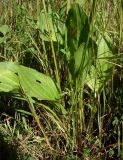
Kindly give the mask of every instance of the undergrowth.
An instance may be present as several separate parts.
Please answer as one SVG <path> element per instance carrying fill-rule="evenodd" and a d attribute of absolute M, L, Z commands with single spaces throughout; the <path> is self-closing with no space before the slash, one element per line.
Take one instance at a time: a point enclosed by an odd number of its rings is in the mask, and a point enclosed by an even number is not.
<path fill-rule="evenodd" d="M 96 160 L 123 159 L 123 102 L 122 98 L 123 90 L 123 60 L 122 56 L 123 52 L 123 4 L 122 0 L 113 1 L 93 0 L 76 0 L 72 1 L 56 0 L 46 0 L 29 1 L 23 0 L 19 1 L 11 0 L 6 1 L 0 1 L 0 62 L 0 93 L 1 91 L 0 100 L 0 135 L 1 139 L 0 146 L 0 159 L 10 159 L 11 156 L 13 159 L 36 160 L 44 159 L 83 160 Z M 11 152 L 9 148 L 13 148 Z"/>

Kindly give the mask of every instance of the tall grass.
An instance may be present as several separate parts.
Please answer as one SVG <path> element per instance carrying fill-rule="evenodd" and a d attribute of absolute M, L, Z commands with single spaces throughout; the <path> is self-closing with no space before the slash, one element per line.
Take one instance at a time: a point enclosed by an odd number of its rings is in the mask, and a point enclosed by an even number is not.
<path fill-rule="evenodd" d="M 18 148 L 23 151 L 24 156 L 35 159 L 91 159 L 123 159 L 123 139 L 122 135 L 123 125 L 122 109 L 123 105 L 122 97 L 123 81 L 122 71 L 123 31 L 123 6 L 122 1 L 106 1 L 90 0 L 82 2 L 78 0 L 74 1 L 69 0 L 65 1 L 62 0 L 58 1 L 44 0 L 30 1 L 23 0 L 19 1 L 10 0 L 0 2 L 0 57 L 1 61 L 13 61 L 34 69 L 49 76 L 54 80 L 61 99 L 54 101 L 41 101 L 37 99 L 30 99 L 27 96 L 27 102 L 20 100 L 15 100 L 11 97 L 11 93 L 3 95 L 1 92 L 1 120 L 0 131 L 6 135 L 8 142 L 15 140 L 18 144 Z M 15 110 L 11 114 L 9 106 Z M 31 150 L 32 146 L 34 149 L 33 153 Z"/>

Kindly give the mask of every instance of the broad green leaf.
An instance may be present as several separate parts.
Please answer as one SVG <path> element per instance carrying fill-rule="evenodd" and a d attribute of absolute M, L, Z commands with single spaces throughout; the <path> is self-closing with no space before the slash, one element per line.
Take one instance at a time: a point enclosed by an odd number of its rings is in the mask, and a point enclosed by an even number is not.
<path fill-rule="evenodd" d="M 4 37 L 10 30 L 11 29 L 7 26 L 9 25 L 3 25 L 1 26 L 0 27 L 0 32 L 3 33 Z"/>
<path fill-rule="evenodd" d="M 74 67 L 74 71 L 76 74 L 79 70 L 82 62 L 83 68 L 84 70 L 84 67 L 86 64 L 88 60 L 88 51 L 84 51 L 85 43 L 82 43 L 79 48 L 78 48 L 74 54 L 74 58 L 75 62 Z"/>
<path fill-rule="evenodd" d="M 84 86 L 84 85 L 86 81 L 87 76 L 91 68 L 92 63 L 94 60 L 95 54 L 92 50 L 92 43 L 93 43 L 93 47 L 95 47 L 95 53 L 96 51 L 96 45 L 94 44 L 95 43 L 90 40 L 89 44 L 86 46 L 85 42 L 84 44 L 83 42 L 74 54 L 74 58 L 75 62 L 74 67 L 74 74 L 75 76 L 73 77 L 77 78 L 77 82 L 79 86 Z"/>
<path fill-rule="evenodd" d="M 88 17 L 87 16 L 80 6 L 80 5 L 75 3 L 69 11 L 68 14 L 66 22 L 67 30 L 67 46 L 70 52 L 70 54 L 69 69 L 71 73 L 74 80 L 79 76 L 80 80 L 82 77 L 84 78 L 86 74 L 85 73 L 86 68 L 88 68 L 90 62 L 87 60 L 91 60 L 87 58 L 90 53 L 88 51 L 89 46 L 86 44 L 89 42 L 87 42 L 89 31 Z"/>
<path fill-rule="evenodd" d="M 104 37 L 100 35 L 98 41 L 97 40 L 98 49 L 96 63 L 96 65 L 91 67 L 90 73 L 88 74 L 87 83 L 90 88 L 94 91 L 97 92 L 102 89 L 102 88 L 109 79 L 111 78 L 112 70 L 113 65 L 111 63 L 108 58 L 111 58 L 112 57 L 112 53 L 109 47 L 105 38 L 108 36 L 106 34 L 106 37 Z"/>
<path fill-rule="evenodd" d="M 82 81 L 84 82 L 89 71 L 91 67 L 91 65 L 94 60 L 96 54 L 97 48 L 96 43 L 90 39 L 91 40 L 87 43 L 89 44 L 82 43 L 74 53 L 73 61 L 72 61 L 70 69 L 71 69 L 71 72 L 73 76 L 73 79 L 79 78 L 79 81 Z M 93 46 L 94 52 L 92 49 Z M 81 83 L 83 82 L 79 82 Z"/>
<path fill-rule="evenodd" d="M 96 92 L 99 91 L 99 90 L 102 86 L 101 80 L 98 75 L 98 69 L 94 66 L 92 65 L 89 73 L 87 77 L 87 84 L 92 90 L 92 91 Z"/>
<path fill-rule="evenodd" d="M 84 11 L 82 9 L 79 4 L 74 4 L 70 10 L 69 10 L 66 22 L 67 30 L 67 41 L 68 45 L 67 43 L 69 49 L 70 49 L 71 54 L 74 53 L 82 42 L 86 42 L 88 35 L 89 24 L 88 23 L 88 18 Z"/>
<path fill-rule="evenodd" d="M 41 73 L 40 73 L 33 69 L 22 66 L 18 66 L 18 74 L 21 85 L 24 91 L 29 97 L 33 97 L 39 100 L 54 100 L 54 101 L 58 99 L 59 99 L 59 94 L 55 85 L 51 78 Z"/>
<path fill-rule="evenodd" d="M 20 93 L 20 96 L 22 96 L 22 92 L 21 94 L 20 91 L 21 89 L 27 97 L 34 98 L 38 100 L 50 100 L 54 101 L 60 98 L 59 94 L 55 85 L 53 81 L 50 77 L 36 71 L 36 70 L 22 66 L 12 62 L 0 62 L 0 92 L 7 92 Z"/>
<path fill-rule="evenodd" d="M 19 87 L 19 83 L 17 75 L 15 74 L 16 72 L 16 65 L 15 63 L 7 62 L 0 62 L 0 92 L 12 92 L 13 90 L 17 90 Z"/>
<path fill-rule="evenodd" d="M 51 9 L 49 7 L 49 11 L 47 15 L 47 22 L 46 19 L 45 15 L 44 10 L 41 11 L 38 22 L 37 23 L 37 28 L 41 31 L 40 34 L 41 39 L 43 39 L 45 41 L 50 41 L 50 36 L 48 35 L 51 34 L 52 41 L 57 42 L 61 44 L 63 44 L 63 36 L 65 33 L 65 25 L 60 21 L 60 17 L 56 14 L 52 13 Z M 49 25 L 49 27 L 50 28 L 48 29 L 48 28 Z M 50 29 L 50 34 L 49 31 L 49 30 Z"/>

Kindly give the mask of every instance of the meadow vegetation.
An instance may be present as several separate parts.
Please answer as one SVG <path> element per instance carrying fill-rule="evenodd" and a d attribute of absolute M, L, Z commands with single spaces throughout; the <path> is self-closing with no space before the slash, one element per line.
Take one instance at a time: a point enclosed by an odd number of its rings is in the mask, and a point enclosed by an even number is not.
<path fill-rule="evenodd" d="M 123 63 L 123 0 L 45 0 L 1 0 L 0 3 L 0 114 L 0 159 L 40 160 L 108 160 L 122 160 L 123 158 Z"/>

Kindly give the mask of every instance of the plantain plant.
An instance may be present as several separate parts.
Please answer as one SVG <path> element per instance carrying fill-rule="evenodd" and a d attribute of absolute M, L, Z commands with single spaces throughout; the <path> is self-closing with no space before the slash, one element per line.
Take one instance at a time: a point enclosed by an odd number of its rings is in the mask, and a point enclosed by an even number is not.
<path fill-rule="evenodd" d="M 67 16 L 65 23 L 60 22 L 60 19 L 53 14 L 52 11 L 51 6 L 49 6 L 48 15 L 45 9 L 41 11 L 39 19 L 37 22 L 37 28 L 40 32 L 40 38 L 44 41 L 49 41 L 53 46 L 53 43 L 57 43 L 63 47 L 62 52 L 64 48 L 64 58 L 66 59 L 65 64 L 68 70 L 69 85 L 70 95 L 70 106 L 71 104 L 69 115 L 71 118 L 72 129 L 71 129 L 69 135 L 69 136 L 72 130 L 73 146 L 76 144 L 76 141 L 82 133 L 82 132 L 86 130 L 84 113 L 83 98 L 84 87 L 86 83 L 93 91 L 97 92 L 107 79 L 106 76 L 108 76 L 112 73 L 108 70 L 111 68 L 111 65 L 102 61 L 107 57 L 113 56 L 110 51 L 105 40 L 101 35 L 96 41 L 90 36 L 91 32 L 89 17 L 86 14 L 82 9 L 78 3 L 75 3 L 70 9 Z M 58 101 L 61 97 L 59 92 L 61 87 L 59 83 L 57 62 L 53 47 L 52 45 L 52 49 L 56 71 L 55 73 L 58 87 L 58 91 L 52 80 L 48 77 L 29 68 L 24 67 L 11 62 L 1 62 L 0 66 L 1 72 L 1 82 L 0 87 L 2 92 L 18 92 L 16 93 L 20 98 L 21 93 L 29 103 L 30 108 L 38 124 L 39 123 L 36 115 L 33 103 L 36 102 L 32 99 L 43 100 Z M 5 28 L 3 25 L 3 30 L 1 26 L 1 32 L 5 33 L 7 26 Z M 62 121 L 58 121 L 62 124 L 61 129 L 66 128 L 66 126 L 63 127 Z M 99 68 L 99 72 L 95 71 Z"/>
<path fill-rule="evenodd" d="M 22 42 L 20 38 L 20 45 L 26 49 L 22 52 L 19 46 L 20 53 L 23 53 L 30 52 L 33 60 L 34 57 L 38 62 L 38 71 L 15 62 L 0 62 L 0 91 L 8 94 L 15 98 L 27 101 L 30 111 L 46 141 L 47 145 L 53 150 L 51 143 L 42 122 L 40 121 L 40 117 L 37 113 L 37 108 L 39 106 L 46 110 L 48 115 L 57 126 L 59 131 L 63 136 L 68 145 L 65 146 L 72 146 L 72 150 L 76 150 L 76 145 L 82 147 L 82 138 L 85 132 L 88 136 L 91 133 L 96 115 L 98 120 L 99 142 L 101 148 L 102 134 L 102 128 L 103 124 L 102 117 L 105 112 L 103 112 L 100 102 L 102 92 L 104 94 L 104 88 L 112 78 L 113 72 L 116 64 L 115 61 L 115 57 L 113 54 L 112 45 L 113 43 L 105 27 L 102 31 L 95 22 L 97 14 L 96 11 L 98 4 L 96 0 L 91 1 L 91 5 L 90 10 L 86 12 L 84 8 L 85 1 L 76 0 L 76 3 L 71 4 L 69 0 L 63 3 L 65 7 L 60 11 L 61 15 L 54 11 L 53 6 L 51 2 L 46 5 L 44 0 L 42 0 L 42 6 L 39 6 L 40 2 L 37 0 L 37 7 L 36 18 L 32 19 L 29 15 L 25 18 L 27 25 L 25 30 L 23 27 L 24 36 L 28 38 Z M 7 35 L 10 35 L 11 29 L 6 25 L 0 25 L 0 31 L 3 35 L 0 39 L 0 44 L 6 44 L 10 37 L 7 40 Z M 93 100 L 98 102 L 92 102 L 85 104 L 85 91 L 90 90 L 93 96 Z M 87 145 L 84 149 L 86 155 L 86 150 L 88 151 Z M 21 10 L 24 12 L 28 13 L 28 10 Z M 87 113 L 91 116 L 87 118 Z M 106 110 L 104 103 L 104 111 Z M 46 123 L 49 125 L 50 121 Z M 21 54 L 19 55 L 24 59 Z M 27 59 L 27 65 L 29 60 Z M 7 53 L 6 49 L 5 53 Z"/>

